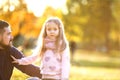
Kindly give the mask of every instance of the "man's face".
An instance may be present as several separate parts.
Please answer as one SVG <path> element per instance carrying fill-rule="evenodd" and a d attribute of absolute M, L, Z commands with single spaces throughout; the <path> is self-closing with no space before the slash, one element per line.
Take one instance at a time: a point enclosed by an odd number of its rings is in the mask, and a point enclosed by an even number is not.
<path fill-rule="evenodd" d="M 3 29 L 6 30 L 2 33 L 4 34 L 0 34 L 0 43 L 1 47 L 8 46 L 10 46 L 12 44 L 12 40 L 13 38 L 11 34 L 11 30 L 10 27 L 7 27 Z"/>

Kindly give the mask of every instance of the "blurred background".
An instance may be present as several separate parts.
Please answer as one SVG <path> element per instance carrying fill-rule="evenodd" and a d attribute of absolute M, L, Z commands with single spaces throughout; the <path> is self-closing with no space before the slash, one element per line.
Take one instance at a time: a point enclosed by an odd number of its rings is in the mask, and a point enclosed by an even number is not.
<path fill-rule="evenodd" d="M 120 80 L 119 73 L 120 75 L 120 0 L 0 0 L 0 19 L 8 21 L 10 24 L 12 29 L 12 33 L 14 37 L 13 44 L 16 47 L 20 50 L 27 56 L 32 54 L 32 49 L 35 48 L 37 39 L 43 24 L 46 19 L 51 16 L 56 16 L 60 18 L 63 22 L 65 30 L 65 33 L 69 41 L 71 53 L 71 63 L 70 80 Z M 15 69 L 12 77 L 11 80 L 24 80 L 30 77 L 26 75 Z"/>

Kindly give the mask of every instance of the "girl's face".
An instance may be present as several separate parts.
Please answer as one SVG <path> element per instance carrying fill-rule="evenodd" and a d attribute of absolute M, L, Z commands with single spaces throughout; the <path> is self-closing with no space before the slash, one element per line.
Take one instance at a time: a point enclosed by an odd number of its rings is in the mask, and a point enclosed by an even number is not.
<path fill-rule="evenodd" d="M 46 32 L 48 37 L 52 39 L 57 37 L 59 34 L 59 30 L 58 25 L 53 22 L 48 22 L 46 26 Z"/>

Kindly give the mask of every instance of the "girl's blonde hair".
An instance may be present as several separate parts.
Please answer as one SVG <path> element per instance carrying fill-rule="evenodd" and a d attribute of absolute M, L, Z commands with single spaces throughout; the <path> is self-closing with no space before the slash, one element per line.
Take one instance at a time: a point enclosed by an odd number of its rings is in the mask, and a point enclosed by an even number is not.
<path fill-rule="evenodd" d="M 38 38 L 37 46 L 34 53 L 36 54 L 37 53 L 38 54 L 39 52 L 41 57 L 44 53 L 44 46 L 43 48 L 44 43 L 43 45 L 44 41 L 43 43 L 45 37 L 47 36 L 46 32 L 45 28 L 46 30 L 46 26 L 49 22 L 53 22 L 58 25 L 59 29 L 59 34 L 57 38 L 56 44 L 57 48 L 56 49 L 58 50 L 56 50 L 58 53 L 64 50 L 64 48 L 65 50 L 67 46 L 68 48 L 68 42 L 65 36 L 63 23 L 62 22 L 59 18 L 55 17 L 52 17 L 48 18 L 45 22 L 42 27 L 41 32 Z"/>

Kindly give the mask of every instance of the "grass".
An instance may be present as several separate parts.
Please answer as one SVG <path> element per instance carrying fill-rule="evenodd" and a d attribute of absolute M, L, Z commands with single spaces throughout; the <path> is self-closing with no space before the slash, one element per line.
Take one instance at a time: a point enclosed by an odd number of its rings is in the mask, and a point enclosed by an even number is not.
<path fill-rule="evenodd" d="M 119 73 L 120 75 L 120 70 L 119 69 L 109 68 L 94 67 L 80 67 L 72 66 L 70 78 L 70 80 L 120 80 Z"/>
<path fill-rule="evenodd" d="M 119 73 L 120 75 L 120 57 L 113 57 L 109 55 L 104 54 L 96 52 L 79 51 L 78 51 L 77 51 L 73 58 L 72 62 L 72 66 L 71 71 L 70 80 L 120 80 Z"/>
<path fill-rule="evenodd" d="M 26 80 L 29 76 L 21 72 L 15 68 L 13 72 L 13 74 L 11 78 L 11 80 Z"/>
<path fill-rule="evenodd" d="M 96 52 L 80 51 L 76 51 L 75 55 L 74 56 L 72 61 L 71 62 L 70 78 L 70 80 L 120 80 L 119 73 L 120 75 L 120 57 L 114 57 L 104 54 Z M 24 74 L 16 69 L 15 69 L 13 74 L 11 80 L 25 80 L 30 76 L 28 76 L 25 74 Z"/>

